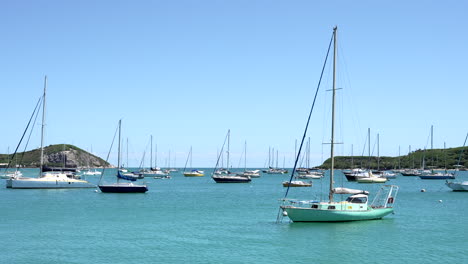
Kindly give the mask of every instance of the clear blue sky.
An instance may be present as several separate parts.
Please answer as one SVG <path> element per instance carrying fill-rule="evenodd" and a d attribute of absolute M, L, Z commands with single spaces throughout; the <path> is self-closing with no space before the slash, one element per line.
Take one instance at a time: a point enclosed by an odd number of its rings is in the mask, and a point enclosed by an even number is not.
<path fill-rule="evenodd" d="M 129 139 L 130 165 L 138 166 L 152 134 L 158 147 L 158 166 L 165 166 L 169 150 L 179 167 L 184 165 L 188 150 L 193 145 L 193 166 L 213 167 L 227 130 L 231 129 L 231 164 L 238 166 L 245 139 L 248 146 L 248 167 L 264 167 L 269 147 L 279 150 L 280 166 L 286 160 L 286 167 L 291 166 L 295 140 L 301 138 L 333 26 L 338 26 L 340 84 L 337 140 L 344 143 L 336 148 L 339 156 L 353 154 L 361 156 L 368 128 L 371 128 L 372 147 L 378 132 L 380 136 L 380 155 L 396 156 L 400 145 L 402 155 L 411 149 L 430 147 L 429 137 L 430 127 L 434 124 L 434 148 L 461 146 L 468 130 L 466 119 L 468 42 L 467 1 L 290 1 L 254 0 L 222 1 L 209 0 L 121 1 L 78 1 L 4 0 L 0 9 L 0 67 L 3 122 L 0 134 L 0 154 L 15 148 L 37 100 L 42 92 L 44 75 L 48 76 L 46 144 L 73 144 L 105 158 L 119 119 L 123 118 L 123 137 Z M 320 164 L 329 154 L 328 146 L 321 143 L 329 141 L 329 87 L 323 87 L 312 120 L 311 131 L 312 165 Z M 28 149 L 39 147 L 39 121 Z M 110 162 L 116 163 L 114 150 Z"/>

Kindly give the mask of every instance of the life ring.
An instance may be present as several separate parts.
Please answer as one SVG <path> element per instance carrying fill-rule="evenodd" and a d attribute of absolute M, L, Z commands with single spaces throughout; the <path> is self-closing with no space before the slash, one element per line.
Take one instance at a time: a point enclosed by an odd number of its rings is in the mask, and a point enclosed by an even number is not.
<path fill-rule="evenodd" d="M 394 198 L 393 197 L 389 197 L 387 202 L 391 204 L 395 203 L 394 202 Z"/>

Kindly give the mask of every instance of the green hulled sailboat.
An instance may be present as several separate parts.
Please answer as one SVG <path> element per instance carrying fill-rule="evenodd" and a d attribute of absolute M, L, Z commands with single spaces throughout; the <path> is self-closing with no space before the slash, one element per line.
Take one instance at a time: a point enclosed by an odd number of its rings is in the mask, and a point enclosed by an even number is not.
<path fill-rule="evenodd" d="M 393 207 L 398 191 L 398 186 L 390 185 L 384 185 L 370 204 L 367 191 L 357 190 L 345 188 L 334 188 L 334 135 L 336 76 L 337 35 L 337 26 L 333 31 L 333 77 L 332 100 L 331 150 L 330 186 L 329 191 L 328 201 L 300 201 L 286 198 L 289 188 L 286 192 L 285 198 L 282 199 L 283 203 L 280 207 L 280 211 L 278 215 L 278 222 L 284 215 L 294 222 L 336 222 L 365 220 L 380 219 L 393 212 Z M 345 201 L 334 201 L 334 194 L 351 194 Z M 298 158 L 306 133 L 313 107 L 310 112 L 300 149 L 299 148 Z M 298 157 L 296 161 L 291 177 L 290 182 L 293 178 L 297 163 Z"/>

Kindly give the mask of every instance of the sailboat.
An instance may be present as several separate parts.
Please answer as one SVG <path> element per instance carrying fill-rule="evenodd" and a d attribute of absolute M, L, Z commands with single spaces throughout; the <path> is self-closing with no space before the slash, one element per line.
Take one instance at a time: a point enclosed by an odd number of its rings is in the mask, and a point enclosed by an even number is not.
<path fill-rule="evenodd" d="M 118 141 L 118 160 L 117 173 L 116 178 L 117 176 L 117 182 L 112 184 L 101 184 L 103 173 L 101 176 L 98 186 L 102 193 L 144 193 L 148 191 L 148 189 L 146 185 L 137 184 L 133 184 L 132 181 L 136 181 L 136 177 L 130 177 L 130 175 L 126 175 L 125 173 L 121 171 L 120 167 L 121 149 L 121 120 L 119 120 L 118 130 L 119 134 Z M 123 182 L 120 180 L 126 180 Z"/>
<path fill-rule="evenodd" d="M 369 175 L 366 177 L 356 177 L 356 181 L 359 183 L 385 183 L 387 180 L 387 178 L 378 176 L 379 175 L 374 175 L 374 174 L 370 168 L 371 164 L 370 163 L 371 156 L 370 149 L 370 128 L 368 128 L 368 145 L 369 169 L 367 173 Z M 377 142 L 378 147 L 379 149 L 379 139 Z M 378 155 L 378 165 L 379 163 L 379 153 Z M 378 167 L 377 172 L 379 169 L 379 164 Z M 377 135 L 378 137 L 376 138 L 379 138 L 379 136 Z"/>
<path fill-rule="evenodd" d="M 468 181 L 450 181 L 446 181 L 446 185 L 454 191 L 468 191 Z M 460 153 L 457 165 L 455 165 L 455 167 L 460 168 L 461 166 L 460 164 L 461 160 L 468 137 L 468 133 L 467 132 L 463 146 Z"/>
<path fill-rule="evenodd" d="M 287 216 L 292 222 L 335 222 L 365 220 L 379 219 L 393 212 L 393 204 L 396 198 L 398 191 L 398 186 L 390 185 L 383 186 L 371 204 L 368 203 L 368 193 L 367 191 L 344 188 L 334 188 L 334 147 L 335 113 L 336 76 L 337 32 L 337 26 L 333 30 L 333 76 L 332 99 L 331 147 L 331 165 L 329 179 L 330 180 L 328 201 L 299 201 L 286 198 L 289 188 L 287 189 L 283 204 L 279 207 L 283 214 L 278 213 L 278 222 L 283 216 Z M 344 201 L 334 201 L 334 194 L 352 194 Z M 312 107 L 304 134 L 303 141 L 304 141 L 313 107 Z M 300 152 L 299 150 L 294 167 L 293 172 L 294 172 Z M 294 174 L 291 175 L 291 181 Z"/>
<path fill-rule="evenodd" d="M 455 179 L 455 174 L 453 173 L 449 173 L 446 168 L 444 172 L 436 171 L 433 169 L 431 170 L 427 170 L 422 172 L 419 176 L 420 178 L 425 180 L 430 179 L 438 180 L 447 179 Z M 431 126 L 431 150 L 433 150 L 433 126 Z"/>
<path fill-rule="evenodd" d="M 137 172 L 133 172 L 133 174 L 140 176 L 140 178 L 148 177 L 152 177 L 156 179 L 171 179 L 171 177 L 168 172 L 166 172 L 162 171 L 159 167 L 152 167 L 153 163 L 153 137 L 151 134 L 150 139 L 150 168 L 144 168 L 144 164 L 145 154 L 143 156 L 142 161 L 140 167 L 143 167 Z"/>
<path fill-rule="evenodd" d="M 98 171 L 96 168 L 92 169 L 91 170 L 90 164 L 90 160 L 88 156 L 87 163 L 88 163 L 87 165 L 87 169 L 86 171 L 82 171 L 82 174 L 85 175 L 101 175 L 101 171 Z M 91 149 L 91 154 L 92 152 L 92 147 Z"/>
<path fill-rule="evenodd" d="M 236 174 L 239 176 L 247 176 L 253 178 L 259 178 L 260 176 L 260 170 L 247 170 L 247 144 L 245 140 L 244 149 L 244 171 Z"/>
<path fill-rule="evenodd" d="M 42 98 L 42 115 L 41 138 L 41 149 L 40 162 L 39 177 L 37 178 L 16 176 L 6 181 L 6 187 L 16 189 L 50 189 L 89 188 L 93 188 L 96 186 L 84 180 L 68 177 L 66 173 L 61 171 L 49 171 L 45 172 L 43 171 L 44 159 L 44 140 L 45 118 L 46 100 L 47 80 L 47 76 L 45 76 L 44 85 L 44 90 Z"/>
<path fill-rule="evenodd" d="M 288 172 L 288 170 L 279 168 L 278 165 L 278 149 L 276 152 L 276 167 L 273 167 L 273 162 L 274 164 L 275 158 L 274 151 L 270 151 L 270 148 L 269 151 L 269 167 L 267 170 L 263 170 L 264 173 L 269 174 L 287 174 Z M 270 157 L 272 161 L 270 165 Z"/>
<path fill-rule="evenodd" d="M 246 183 L 251 182 L 251 177 L 249 176 L 240 176 L 230 172 L 229 169 L 229 159 L 230 151 L 229 153 L 230 143 L 230 131 L 229 129 L 226 137 L 227 139 L 227 169 L 217 169 L 221 155 L 222 156 L 224 145 L 223 143 L 223 147 L 219 155 L 217 161 L 212 178 L 216 183 Z M 225 144 L 226 142 L 226 138 L 225 140 Z"/>
<path fill-rule="evenodd" d="M 323 176 L 323 172 L 319 169 L 310 167 L 310 136 L 306 145 L 306 165 L 307 166 L 296 169 L 296 171 L 298 174 L 297 178 L 302 179 L 321 179 Z M 288 186 L 283 184 L 285 188 L 286 187 Z M 299 186 L 297 187 L 302 187 L 302 184 Z"/>
<path fill-rule="evenodd" d="M 192 147 L 191 145 L 190 149 L 185 165 L 183 172 L 183 175 L 186 177 L 200 177 L 204 176 L 204 171 L 203 171 L 196 169 L 192 169 Z M 187 165 L 187 164 L 190 159 L 190 171 L 186 171 Z"/>

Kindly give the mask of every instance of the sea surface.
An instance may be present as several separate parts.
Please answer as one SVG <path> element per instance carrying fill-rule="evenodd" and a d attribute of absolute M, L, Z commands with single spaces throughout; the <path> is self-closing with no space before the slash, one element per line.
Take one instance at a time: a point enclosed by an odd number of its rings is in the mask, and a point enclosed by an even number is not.
<path fill-rule="evenodd" d="M 144 194 L 119 194 L 101 193 L 93 189 L 41 190 L 5 189 L 5 180 L 0 180 L 0 263 L 182 263 L 393 263 L 468 263 L 468 192 L 454 192 L 445 186 L 445 180 L 422 180 L 417 177 L 400 176 L 387 182 L 400 186 L 400 191 L 396 200 L 395 213 L 380 220 L 338 223 L 290 223 L 286 216 L 281 223 L 276 223 L 280 202 L 286 192 L 282 182 L 290 176 L 263 174 L 248 184 L 217 184 L 208 176 L 211 170 L 205 169 L 206 177 L 184 177 L 180 172 L 172 174 L 172 179 L 165 180 L 149 178 L 139 181 L 148 183 L 149 191 Z M 328 181 L 328 176 L 321 180 L 315 180 L 312 188 L 291 188 L 287 198 L 301 198 L 316 199 L 327 197 Z M 341 173 L 337 173 L 335 185 L 369 190 L 371 200 L 378 188 L 378 184 L 349 183 Z M 105 182 L 115 182 L 115 170 L 106 170 Z M 38 174 L 36 169 L 23 169 L 24 176 Z M 456 180 L 468 180 L 468 172 L 460 172 Z M 88 176 L 87 180 L 96 184 L 100 176 Z"/>

